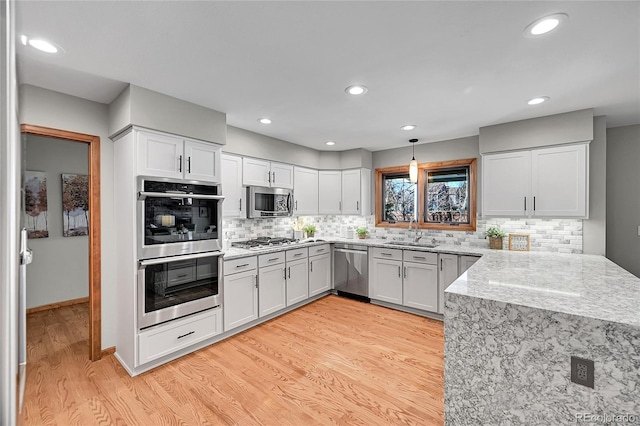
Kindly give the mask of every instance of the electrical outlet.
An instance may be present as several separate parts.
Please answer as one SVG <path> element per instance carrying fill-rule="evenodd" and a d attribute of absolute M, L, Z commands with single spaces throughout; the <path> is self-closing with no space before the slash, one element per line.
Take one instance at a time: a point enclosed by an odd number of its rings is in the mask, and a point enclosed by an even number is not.
<path fill-rule="evenodd" d="M 594 361 L 572 356 L 571 357 L 571 381 L 578 384 L 594 389 Z"/>

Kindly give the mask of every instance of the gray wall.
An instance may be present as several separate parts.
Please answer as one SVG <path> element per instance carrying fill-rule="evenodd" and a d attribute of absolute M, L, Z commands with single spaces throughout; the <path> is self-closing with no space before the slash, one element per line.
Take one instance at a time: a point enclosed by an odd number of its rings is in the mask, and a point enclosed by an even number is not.
<path fill-rule="evenodd" d="M 607 129 L 606 174 L 607 207 L 606 212 L 606 254 L 608 258 L 623 268 L 640 277 L 640 239 L 638 227 L 640 223 L 640 125 L 622 127 Z"/>
<path fill-rule="evenodd" d="M 594 118 L 593 127 L 593 139 L 589 146 L 589 219 L 583 221 L 583 253 L 588 254 L 605 255 L 606 247 L 606 204 L 607 199 L 606 188 L 606 154 L 607 146 L 606 123 L 606 117 L 600 116 Z"/>
<path fill-rule="evenodd" d="M 578 142 L 589 141 L 593 139 L 593 113 L 591 109 L 571 112 L 484 127 L 479 129 L 479 149 L 481 153 L 495 152 L 530 148 Z"/>
<path fill-rule="evenodd" d="M 130 85 L 112 103 L 109 108 L 110 112 L 109 135 L 113 136 L 131 125 L 135 125 L 196 139 L 222 144 L 226 144 L 226 114 L 137 86 Z"/>
<path fill-rule="evenodd" d="M 116 226 L 113 187 L 114 176 L 113 143 L 108 137 L 108 109 L 106 105 L 29 85 L 19 85 L 20 122 L 93 135 L 100 136 L 101 184 L 101 293 L 103 318 L 102 323 L 102 349 L 115 346 L 115 322 L 110 317 L 115 310 L 116 303 L 115 286 L 115 238 Z"/>
<path fill-rule="evenodd" d="M 47 193 L 48 209 L 47 218 L 49 238 L 29 239 L 29 245 L 34 255 L 33 263 L 27 267 L 27 308 L 34 307 L 89 296 L 88 271 L 88 236 L 63 237 L 63 222 L 61 173 L 88 174 L 88 144 L 30 135 L 26 138 L 26 170 L 46 172 L 47 181 Z"/>

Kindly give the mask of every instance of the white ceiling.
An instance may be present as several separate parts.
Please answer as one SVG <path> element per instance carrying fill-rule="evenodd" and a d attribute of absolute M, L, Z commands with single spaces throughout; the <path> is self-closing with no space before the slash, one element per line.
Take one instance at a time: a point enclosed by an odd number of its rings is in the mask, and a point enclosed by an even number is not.
<path fill-rule="evenodd" d="M 593 107 L 596 115 L 606 115 L 608 128 L 640 123 L 640 2 L 587 1 L 583 2 L 417 1 L 179 1 L 17 1 L 17 33 L 44 37 L 63 47 L 65 54 L 49 55 L 18 45 L 18 81 L 108 104 L 130 83 L 227 113 L 228 124 L 320 150 L 342 150 L 360 147 L 375 150 L 407 146 L 410 137 L 425 142 L 475 135 L 482 126 Z M 536 19 L 558 11 L 570 15 L 564 26 L 538 39 L 523 38 L 523 28 Z M 346 96 L 344 88 L 357 83 L 367 85 L 370 91 L 361 97 Z M 550 103 L 529 107 L 526 100 L 543 95 L 552 97 Z M 257 123 L 259 117 L 270 117 L 274 123 L 267 126 Z M 418 124 L 414 131 L 400 131 L 401 124 Z M 337 142 L 333 148 L 324 144 L 327 139 Z"/>

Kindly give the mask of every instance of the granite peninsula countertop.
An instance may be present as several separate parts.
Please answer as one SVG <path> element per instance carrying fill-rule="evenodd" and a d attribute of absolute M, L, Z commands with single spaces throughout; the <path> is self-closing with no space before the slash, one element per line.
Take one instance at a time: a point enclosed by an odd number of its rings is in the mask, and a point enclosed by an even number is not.
<path fill-rule="evenodd" d="M 464 273 L 445 290 L 445 301 L 448 293 L 529 307 L 640 327 L 640 279 L 631 274 L 603 256 L 591 255 L 527 252 L 514 252 L 498 250 L 485 250 L 483 257 Z"/>

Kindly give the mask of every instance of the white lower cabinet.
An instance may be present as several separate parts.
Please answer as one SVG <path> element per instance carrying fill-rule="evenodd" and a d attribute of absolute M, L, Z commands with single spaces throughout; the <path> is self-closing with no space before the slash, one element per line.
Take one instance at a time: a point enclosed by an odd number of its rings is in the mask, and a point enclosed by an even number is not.
<path fill-rule="evenodd" d="M 309 297 L 308 274 L 308 248 L 298 249 L 286 251 L 286 268 L 287 272 L 286 285 L 286 306 L 290 306 L 301 301 L 305 300 Z"/>
<path fill-rule="evenodd" d="M 250 322 L 258 318 L 258 299 L 256 259 L 255 256 L 250 258 L 246 258 L 229 261 L 224 262 L 223 302 L 224 312 L 224 330 L 227 331 Z"/>
<path fill-rule="evenodd" d="M 309 248 L 309 297 L 311 297 L 331 289 L 331 279 L 332 275 L 330 250 L 328 244 Z"/>
<path fill-rule="evenodd" d="M 396 304 L 403 304 L 403 298 L 402 257 L 402 250 L 392 249 L 384 250 L 373 248 L 373 270 L 370 275 L 373 281 L 371 298 L 373 299 Z"/>
<path fill-rule="evenodd" d="M 458 270 L 458 256 L 453 254 L 438 254 L 438 260 L 439 272 L 438 276 L 439 290 L 439 294 L 438 313 L 444 313 L 444 290 L 457 279 L 459 275 Z"/>
<path fill-rule="evenodd" d="M 437 254 L 424 252 L 404 250 L 403 255 L 403 305 L 412 308 L 433 312 L 437 312 L 438 308 L 438 277 Z"/>
<path fill-rule="evenodd" d="M 286 282 L 285 277 L 286 269 L 284 263 L 280 263 L 272 266 L 260 267 L 259 274 L 259 316 L 262 317 L 285 308 L 286 306 Z"/>
<path fill-rule="evenodd" d="M 461 275 L 481 258 L 478 256 L 465 255 L 461 255 L 460 257 L 459 255 L 459 266 L 458 271 L 460 276 Z"/>
<path fill-rule="evenodd" d="M 215 308 L 199 314 L 192 315 L 182 319 L 172 321 L 166 324 L 145 331 L 138 334 L 138 365 L 142 365 L 149 362 L 170 354 L 219 334 L 223 332 L 222 320 L 223 312 L 222 308 Z"/>

